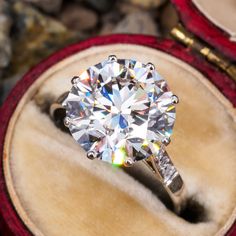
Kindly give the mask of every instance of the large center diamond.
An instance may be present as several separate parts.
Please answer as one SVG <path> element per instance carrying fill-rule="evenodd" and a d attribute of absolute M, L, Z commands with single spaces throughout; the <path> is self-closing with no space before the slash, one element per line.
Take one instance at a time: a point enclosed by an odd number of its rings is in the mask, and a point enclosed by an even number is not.
<path fill-rule="evenodd" d="M 69 128 L 72 135 L 77 142 L 87 151 L 95 151 L 100 159 L 118 165 L 122 165 L 127 157 L 131 158 L 135 161 L 144 159 L 155 153 L 157 153 L 162 142 L 170 137 L 175 119 L 175 107 L 172 100 L 173 93 L 169 91 L 165 80 L 154 70 L 140 62 L 132 60 L 118 60 L 116 61 L 106 60 L 96 65 L 90 67 L 79 76 L 79 78 L 72 88 L 67 98 L 64 103 L 66 107 L 66 115 L 70 121 Z"/>

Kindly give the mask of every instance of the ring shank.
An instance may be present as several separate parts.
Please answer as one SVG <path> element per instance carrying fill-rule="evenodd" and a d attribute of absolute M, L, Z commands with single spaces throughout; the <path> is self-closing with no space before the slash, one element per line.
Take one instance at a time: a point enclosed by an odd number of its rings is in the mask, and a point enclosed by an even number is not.
<path fill-rule="evenodd" d="M 148 160 L 145 160 L 145 163 L 149 166 L 163 186 L 171 199 L 173 203 L 174 210 L 178 215 L 185 206 L 186 202 L 186 189 L 182 178 L 177 170 L 174 165 L 166 151 L 164 151 L 159 153 L 155 156 L 151 156 Z"/>

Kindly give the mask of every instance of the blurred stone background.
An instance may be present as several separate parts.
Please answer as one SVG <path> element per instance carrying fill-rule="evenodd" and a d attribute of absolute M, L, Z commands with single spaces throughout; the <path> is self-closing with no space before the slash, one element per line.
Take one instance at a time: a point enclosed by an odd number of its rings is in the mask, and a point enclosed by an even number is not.
<path fill-rule="evenodd" d="M 83 40 L 92 36 L 119 33 L 132 33 L 147 34 L 162 37 L 167 37 L 171 28 L 177 25 L 178 19 L 175 9 L 168 0 L 0 0 L 0 103 L 1 105 L 10 90 L 28 69 L 55 51 L 69 44 Z"/>

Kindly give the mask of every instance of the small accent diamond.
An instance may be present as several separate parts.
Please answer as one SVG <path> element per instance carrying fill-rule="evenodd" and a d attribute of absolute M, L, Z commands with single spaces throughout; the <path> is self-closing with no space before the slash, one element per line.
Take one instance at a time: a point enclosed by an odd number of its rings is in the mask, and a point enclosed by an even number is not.
<path fill-rule="evenodd" d="M 172 180 L 177 173 L 178 173 L 176 169 L 172 163 L 170 159 L 167 155 L 164 155 L 160 158 L 159 163 L 160 171 L 163 177 L 165 183 L 166 183 Z"/>

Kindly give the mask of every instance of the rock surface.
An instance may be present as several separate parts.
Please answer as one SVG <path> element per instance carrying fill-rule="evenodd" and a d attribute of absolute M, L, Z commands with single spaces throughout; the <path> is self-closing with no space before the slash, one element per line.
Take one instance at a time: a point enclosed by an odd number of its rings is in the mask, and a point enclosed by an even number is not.
<path fill-rule="evenodd" d="M 59 11 L 61 7 L 62 4 L 62 0 L 22 0 L 27 3 L 31 3 L 36 6 L 43 10 L 44 11 L 50 13 L 54 13 Z"/>
<path fill-rule="evenodd" d="M 97 11 L 102 13 L 107 12 L 112 8 L 116 1 L 114 0 L 84 0 L 85 3 L 89 5 L 93 8 L 97 10 Z M 82 0 L 78 0 L 80 1 Z"/>
<path fill-rule="evenodd" d="M 119 10 L 121 13 L 126 15 L 127 14 L 131 13 L 140 12 L 141 8 L 140 6 L 132 4 L 128 2 L 123 2 L 119 4 Z"/>
<path fill-rule="evenodd" d="M 155 8 L 160 6 L 166 1 L 164 0 L 128 0 L 128 2 L 132 3 L 132 4 L 140 6 L 146 8 Z"/>
<path fill-rule="evenodd" d="M 68 31 L 66 27 L 62 24 L 54 19 L 44 15 L 35 9 L 30 7 L 29 5 L 18 2 L 13 6 L 13 11 L 15 15 L 16 21 L 14 32 L 13 45 L 14 53 L 14 57 L 12 63 L 13 67 L 17 70 L 27 65 L 27 67 L 36 63 L 40 60 L 48 55 L 52 52 L 66 44 L 73 41 L 77 38 L 75 33 Z"/>
<path fill-rule="evenodd" d="M 30 5 L 16 1 L 12 6 L 12 14 L 14 15 L 15 23 L 13 28 L 12 41 L 12 58 L 10 62 L 9 68 L 3 72 L 4 80 L 4 88 L 7 89 L 11 87 L 17 80 L 21 78 L 22 74 L 26 72 L 30 67 L 36 64 L 41 60 L 56 50 L 72 42 L 74 42 L 80 39 L 83 39 L 81 35 L 68 30 L 63 24 L 56 20 L 41 13 Z M 0 44 L 0 45 L 5 47 L 4 44 Z"/>
<path fill-rule="evenodd" d="M 97 15 L 94 11 L 77 4 L 71 4 L 65 7 L 65 8 L 60 16 L 61 22 L 70 29 L 79 31 L 82 30 L 89 30 L 93 28 L 97 25 L 98 21 L 98 19 Z"/>
<path fill-rule="evenodd" d="M 129 14 L 117 25 L 113 31 L 113 33 L 122 33 L 141 34 L 145 34 L 158 36 L 159 34 L 158 27 L 155 23 L 152 17 L 147 13 L 142 11 L 143 12 L 139 11 L 141 12 L 136 12 Z"/>
<path fill-rule="evenodd" d="M 12 21 L 10 15 L 10 8 L 9 4 L 5 1 L 4 0 L 0 0 L 0 70 L 4 68 L 9 64 L 11 56 L 11 41 L 9 37 L 10 29 L 11 29 Z M 1 77 L 1 72 L 0 75 Z"/>
<path fill-rule="evenodd" d="M 173 27 L 174 27 L 178 24 L 179 20 L 177 12 L 173 5 L 170 3 L 168 3 L 163 9 L 160 15 L 160 23 L 163 30 L 164 35 L 167 36 Z"/>

